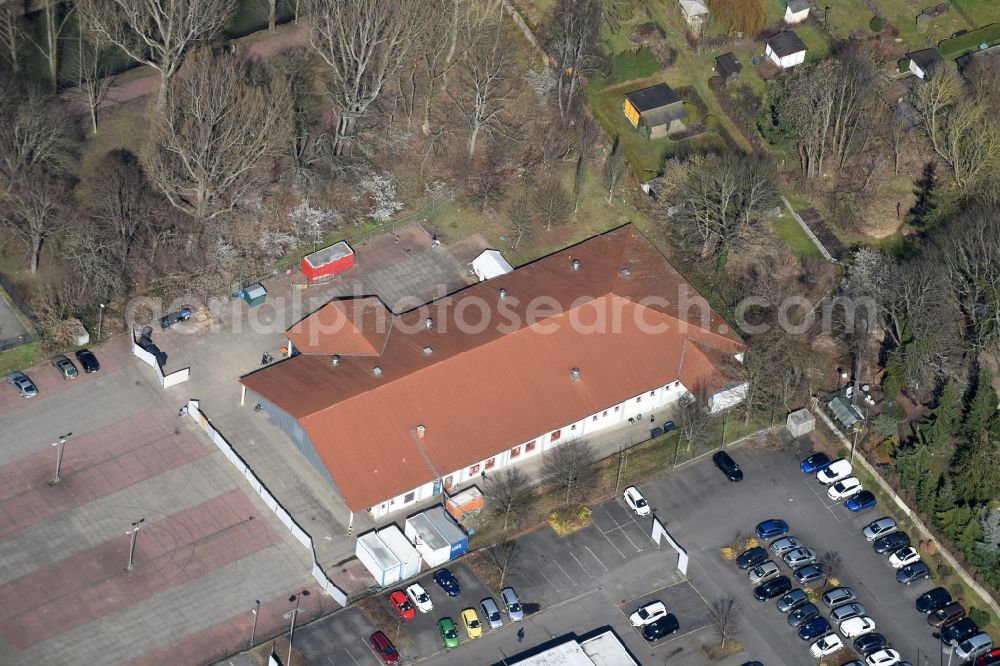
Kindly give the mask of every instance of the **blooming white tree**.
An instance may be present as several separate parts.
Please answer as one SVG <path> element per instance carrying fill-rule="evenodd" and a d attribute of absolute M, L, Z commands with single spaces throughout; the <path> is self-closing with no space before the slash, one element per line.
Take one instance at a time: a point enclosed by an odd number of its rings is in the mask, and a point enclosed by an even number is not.
<path fill-rule="evenodd" d="M 335 210 L 312 206 L 308 200 L 304 200 L 289 213 L 289 217 L 292 223 L 293 232 L 302 240 L 313 246 L 318 245 L 323 239 L 331 228 L 335 227 L 342 219 L 342 215 Z"/>
<path fill-rule="evenodd" d="M 371 203 L 371 207 L 365 216 L 379 222 L 386 222 L 391 220 L 405 205 L 396 199 L 396 186 L 393 176 L 388 172 L 377 173 L 373 171 L 369 171 L 362 176 L 359 182 L 359 192 L 355 195 L 355 200 L 367 199 Z"/>
<path fill-rule="evenodd" d="M 523 76 L 525 83 L 534 93 L 539 102 L 544 103 L 549 101 L 555 89 L 557 81 L 554 71 L 550 68 L 544 66 L 538 69 L 533 68 L 526 71 Z"/>

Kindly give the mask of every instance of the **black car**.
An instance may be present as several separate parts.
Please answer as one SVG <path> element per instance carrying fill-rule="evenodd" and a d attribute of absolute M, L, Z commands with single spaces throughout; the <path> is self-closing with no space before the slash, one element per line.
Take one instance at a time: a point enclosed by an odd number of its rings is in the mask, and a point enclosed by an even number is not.
<path fill-rule="evenodd" d="M 942 630 L 940 635 L 942 642 L 955 645 L 979 633 L 979 629 L 975 621 L 968 617 L 965 617 L 954 623 L 947 626 Z"/>
<path fill-rule="evenodd" d="M 726 451 L 720 451 L 713 455 L 713 461 L 718 468 L 723 472 L 730 481 L 735 482 L 743 481 L 743 473 L 740 467 L 731 457 Z"/>
<path fill-rule="evenodd" d="M 886 648 L 889 646 L 888 640 L 881 634 L 877 633 L 869 633 L 861 636 L 856 639 L 853 644 L 854 649 L 866 657 L 873 653 Z"/>
<path fill-rule="evenodd" d="M 90 374 L 100 370 L 100 364 L 94 354 L 87 349 L 81 349 L 74 353 L 84 372 Z"/>
<path fill-rule="evenodd" d="M 179 322 L 186 321 L 192 316 L 192 312 L 190 308 L 185 307 L 178 311 L 169 313 L 161 318 L 160 321 L 161 328 L 166 329 Z"/>
<path fill-rule="evenodd" d="M 668 614 L 643 627 L 642 634 L 644 639 L 650 642 L 653 642 L 665 636 L 675 633 L 679 630 L 679 623 L 673 614 Z"/>
<path fill-rule="evenodd" d="M 773 599 L 788 592 L 792 587 L 790 579 L 783 575 L 766 581 L 755 588 L 753 592 L 754 596 L 757 600 L 762 601 Z"/>
<path fill-rule="evenodd" d="M 896 576 L 896 580 L 901 584 L 909 585 L 917 581 L 929 578 L 930 574 L 929 567 L 920 560 L 897 571 Z"/>
<path fill-rule="evenodd" d="M 917 611 L 926 614 L 933 612 L 942 608 L 950 603 L 952 599 L 951 594 L 943 587 L 936 587 L 917 598 L 915 604 Z"/>
<path fill-rule="evenodd" d="M 819 609 L 814 603 L 807 603 L 790 612 L 787 618 L 787 622 L 791 627 L 796 628 L 818 616 L 819 614 Z"/>
<path fill-rule="evenodd" d="M 873 549 L 880 554 L 886 554 L 895 552 L 904 547 L 911 545 L 910 539 L 907 533 L 898 531 L 875 540 L 872 545 Z"/>
<path fill-rule="evenodd" d="M 758 546 L 747 550 L 736 559 L 737 566 L 742 570 L 747 570 L 762 563 L 768 559 L 768 554 L 765 548 Z"/>

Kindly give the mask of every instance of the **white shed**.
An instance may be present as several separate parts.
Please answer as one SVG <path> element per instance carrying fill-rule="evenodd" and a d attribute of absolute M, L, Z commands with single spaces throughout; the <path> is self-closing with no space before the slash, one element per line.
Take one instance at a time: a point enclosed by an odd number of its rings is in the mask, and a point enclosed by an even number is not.
<path fill-rule="evenodd" d="M 356 556 L 366 567 L 375 579 L 377 586 L 386 587 L 399 581 L 402 564 L 385 543 L 384 543 L 374 531 L 359 536 L 356 541 Z"/>
<path fill-rule="evenodd" d="M 809 16 L 810 6 L 808 0 L 790 0 L 786 7 L 786 11 L 784 15 L 784 21 L 788 24 L 795 24 L 803 21 Z"/>
<path fill-rule="evenodd" d="M 396 558 L 401 562 L 400 579 L 404 580 L 419 574 L 421 567 L 421 558 L 420 554 L 395 523 L 377 531 L 378 537 L 391 551 Z"/>
<path fill-rule="evenodd" d="M 789 414 L 786 421 L 786 428 L 793 438 L 801 437 L 813 431 L 815 427 L 815 418 L 808 409 L 801 409 Z"/>
<path fill-rule="evenodd" d="M 438 531 L 425 514 L 421 513 L 407 518 L 404 527 L 404 533 L 430 568 L 438 567 L 448 561 L 451 557 L 451 543 Z"/>
<path fill-rule="evenodd" d="M 510 265 L 497 250 L 490 249 L 484 251 L 471 262 L 473 270 L 481 282 L 511 272 L 513 269 Z"/>
<path fill-rule="evenodd" d="M 781 68 L 787 68 L 804 63 L 807 47 L 794 31 L 783 31 L 765 40 L 765 56 Z"/>

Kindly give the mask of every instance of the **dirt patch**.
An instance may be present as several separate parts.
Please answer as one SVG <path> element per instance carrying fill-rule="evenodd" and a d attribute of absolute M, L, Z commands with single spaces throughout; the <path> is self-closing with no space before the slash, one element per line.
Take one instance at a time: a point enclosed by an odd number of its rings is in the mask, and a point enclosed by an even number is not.
<path fill-rule="evenodd" d="M 831 230 L 828 223 L 815 209 L 810 208 L 799 212 L 799 214 L 807 226 L 820 241 L 830 254 L 837 260 L 841 260 L 847 256 L 847 250 L 836 235 Z"/>

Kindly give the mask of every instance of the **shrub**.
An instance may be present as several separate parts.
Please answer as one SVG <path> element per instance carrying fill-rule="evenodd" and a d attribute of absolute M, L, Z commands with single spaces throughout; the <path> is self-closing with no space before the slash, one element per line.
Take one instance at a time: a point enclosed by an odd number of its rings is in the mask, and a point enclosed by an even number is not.
<path fill-rule="evenodd" d="M 554 531 L 561 537 L 569 534 L 585 527 L 591 524 L 591 509 L 581 504 L 576 504 L 565 507 L 550 514 L 548 522 Z"/>
<path fill-rule="evenodd" d="M 645 46 L 634 51 L 630 51 L 614 54 L 611 58 L 611 78 L 616 81 L 621 82 L 649 77 L 656 72 L 659 67 L 659 63 L 655 55 Z"/>
<path fill-rule="evenodd" d="M 870 27 L 873 32 L 877 33 L 881 33 L 884 28 L 884 22 L 880 17 L 876 16 L 871 19 L 870 23 Z"/>
<path fill-rule="evenodd" d="M 731 546 L 725 546 L 720 550 L 722 557 L 726 560 L 731 561 L 735 560 L 738 556 L 737 550 Z"/>
<path fill-rule="evenodd" d="M 968 613 L 968 617 L 974 621 L 978 627 L 982 628 L 990 623 L 990 617 L 988 612 L 975 607 L 970 607 Z"/>
<path fill-rule="evenodd" d="M 938 548 L 935 541 L 931 540 L 920 542 L 918 549 L 921 553 L 921 554 L 926 556 L 931 557 L 937 554 Z"/>

